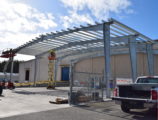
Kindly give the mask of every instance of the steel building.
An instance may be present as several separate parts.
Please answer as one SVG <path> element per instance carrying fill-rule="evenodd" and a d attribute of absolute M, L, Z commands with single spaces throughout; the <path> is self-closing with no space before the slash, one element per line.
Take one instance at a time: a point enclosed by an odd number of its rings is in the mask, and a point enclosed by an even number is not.
<path fill-rule="evenodd" d="M 137 76 L 144 75 L 156 75 L 158 72 L 158 66 L 157 62 L 158 56 L 157 45 L 157 41 L 152 39 L 129 27 L 125 25 L 114 19 L 110 19 L 107 21 L 102 21 L 101 23 L 95 22 L 95 25 L 88 24 L 85 26 L 75 27 L 71 29 L 63 30 L 45 34 L 38 37 L 13 50 L 17 53 L 22 54 L 31 55 L 35 56 L 35 59 L 30 61 L 26 62 L 20 64 L 20 71 L 19 75 L 21 81 L 28 80 L 32 81 L 43 80 L 48 80 L 48 51 L 52 49 L 55 50 L 56 56 L 54 71 L 54 78 L 56 81 L 65 80 L 70 80 L 70 97 L 73 90 L 73 86 L 79 84 L 84 86 L 86 80 L 90 79 L 94 81 L 94 79 L 98 80 L 98 81 L 102 80 L 102 83 L 106 85 L 106 96 L 110 98 L 110 80 L 114 80 L 118 77 L 125 78 L 130 78 L 134 81 Z M 29 73 L 29 78 L 27 77 Z"/>

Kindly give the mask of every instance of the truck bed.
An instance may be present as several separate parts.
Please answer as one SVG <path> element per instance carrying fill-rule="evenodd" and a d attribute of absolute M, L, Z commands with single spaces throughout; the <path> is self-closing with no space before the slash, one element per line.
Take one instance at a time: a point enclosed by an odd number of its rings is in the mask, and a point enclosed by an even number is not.
<path fill-rule="evenodd" d="M 153 88 L 158 87 L 158 84 L 129 84 L 127 85 L 121 85 L 117 86 L 119 87 L 119 97 L 122 97 L 135 98 L 150 99 L 151 95 L 151 90 L 150 92 L 151 88 Z"/>

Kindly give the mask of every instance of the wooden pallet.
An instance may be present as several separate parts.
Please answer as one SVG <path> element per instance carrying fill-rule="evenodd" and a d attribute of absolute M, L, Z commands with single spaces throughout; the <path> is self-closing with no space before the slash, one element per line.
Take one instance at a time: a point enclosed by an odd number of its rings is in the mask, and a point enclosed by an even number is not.
<path fill-rule="evenodd" d="M 58 98 L 60 97 L 57 98 L 53 101 L 49 101 L 49 103 L 58 104 L 64 104 L 68 103 L 68 99 L 66 98 Z"/>

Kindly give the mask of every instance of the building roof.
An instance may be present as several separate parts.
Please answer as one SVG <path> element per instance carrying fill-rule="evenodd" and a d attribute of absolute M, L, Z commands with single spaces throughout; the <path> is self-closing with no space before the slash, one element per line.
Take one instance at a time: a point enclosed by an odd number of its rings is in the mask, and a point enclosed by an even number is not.
<path fill-rule="evenodd" d="M 118 48 L 119 50 L 119 45 L 122 49 L 125 45 L 126 47 L 128 43 L 127 37 L 131 35 L 134 35 L 138 37 L 136 39 L 137 43 L 154 43 L 154 41 L 150 38 L 131 28 L 121 23 L 116 20 L 111 18 L 107 21 L 102 21 L 101 23 L 95 22 L 94 26 L 93 24 L 88 24 L 85 26 L 75 27 L 71 29 L 69 28 L 66 30 L 57 31 L 54 33 L 48 33 L 44 35 L 40 35 L 40 36 L 20 46 L 15 49 L 16 52 L 22 54 L 37 56 L 43 53 L 47 53 L 49 50 L 54 49 L 58 55 L 58 57 L 64 56 L 78 52 L 79 53 L 82 51 L 90 49 L 94 49 L 94 50 L 98 49 L 102 49 L 104 47 L 103 34 L 103 24 L 110 25 L 110 32 L 111 42 L 110 44 L 112 48 Z"/>

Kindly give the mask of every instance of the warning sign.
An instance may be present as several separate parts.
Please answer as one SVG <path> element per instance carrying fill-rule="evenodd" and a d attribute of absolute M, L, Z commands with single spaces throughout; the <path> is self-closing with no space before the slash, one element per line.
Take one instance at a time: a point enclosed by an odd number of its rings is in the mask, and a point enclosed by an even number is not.
<path fill-rule="evenodd" d="M 116 78 L 116 82 L 117 86 L 119 84 L 128 84 L 132 83 L 132 79 L 126 78 Z"/>

